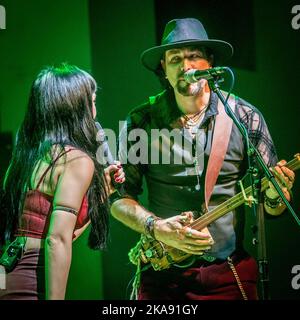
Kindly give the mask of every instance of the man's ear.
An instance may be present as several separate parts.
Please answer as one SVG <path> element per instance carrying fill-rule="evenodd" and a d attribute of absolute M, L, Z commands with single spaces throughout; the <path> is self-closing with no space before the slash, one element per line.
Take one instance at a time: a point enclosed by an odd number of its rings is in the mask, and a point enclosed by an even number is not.
<path fill-rule="evenodd" d="M 159 61 L 161 62 L 161 65 L 164 72 L 166 72 L 166 70 L 165 61 L 163 60 Z"/>

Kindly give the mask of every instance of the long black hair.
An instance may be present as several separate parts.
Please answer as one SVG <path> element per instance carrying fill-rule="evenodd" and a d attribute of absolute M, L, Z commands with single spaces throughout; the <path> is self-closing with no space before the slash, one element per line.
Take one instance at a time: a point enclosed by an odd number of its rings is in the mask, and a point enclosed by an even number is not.
<path fill-rule="evenodd" d="M 89 237 L 89 246 L 94 249 L 102 249 L 106 247 L 108 236 L 108 224 L 109 210 L 105 185 L 106 183 L 103 172 L 104 168 L 96 159 L 96 153 L 100 143 L 96 141 L 97 129 L 94 122 L 92 108 L 93 102 L 92 98 L 98 86 L 91 75 L 75 66 L 64 63 L 56 67 L 48 67 L 41 71 L 32 85 L 26 115 L 17 134 L 15 146 L 10 164 L 4 182 L 0 205 L 0 241 L 3 245 L 7 240 L 11 240 L 17 228 L 22 212 L 27 190 L 30 189 L 30 182 L 33 171 L 41 159 L 49 155 L 53 158 L 53 146 L 59 146 L 60 152 L 64 152 L 64 146 L 69 145 L 85 152 L 94 162 L 95 168 L 93 179 L 88 191 L 89 215 L 91 222 L 91 231 Z"/>

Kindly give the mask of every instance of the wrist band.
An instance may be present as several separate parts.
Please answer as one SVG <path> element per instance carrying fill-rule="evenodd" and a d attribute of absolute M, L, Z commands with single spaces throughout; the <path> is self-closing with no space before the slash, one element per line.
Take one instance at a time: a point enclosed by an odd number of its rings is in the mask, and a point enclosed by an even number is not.
<path fill-rule="evenodd" d="M 63 211 L 71 213 L 75 215 L 76 217 L 78 214 L 78 210 L 68 207 L 64 206 L 56 205 L 53 207 L 53 211 L 57 210 L 58 211 Z"/>
<path fill-rule="evenodd" d="M 109 199 L 110 206 L 116 201 L 123 198 L 117 189 L 116 191 L 115 191 L 111 194 L 108 196 L 108 201 Z"/>
<path fill-rule="evenodd" d="M 153 237 L 151 238 L 155 239 L 154 230 L 154 225 L 157 220 L 160 218 L 149 215 L 146 219 L 144 227 L 145 229 L 145 234 L 148 236 Z"/>

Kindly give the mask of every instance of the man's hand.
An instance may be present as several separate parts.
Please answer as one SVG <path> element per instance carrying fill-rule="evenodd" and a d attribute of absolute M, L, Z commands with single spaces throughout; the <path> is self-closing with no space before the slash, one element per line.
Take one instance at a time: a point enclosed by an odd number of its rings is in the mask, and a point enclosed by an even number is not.
<path fill-rule="evenodd" d="M 293 186 L 293 184 L 295 180 L 295 173 L 291 170 L 286 167 L 285 168 L 286 162 L 285 160 L 280 160 L 274 168 L 270 168 L 281 188 L 288 201 L 292 200 L 291 199 L 291 190 Z M 269 189 L 266 190 L 266 196 L 270 199 L 275 199 L 279 197 L 279 195 L 276 190 L 272 184 L 273 183 L 269 183 Z"/>
<path fill-rule="evenodd" d="M 286 160 L 280 160 L 275 167 L 270 169 L 273 173 L 283 192 L 288 201 L 291 201 L 291 191 L 295 178 L 295 173 L 291 170 L 284 166 L 286 165 Z M 269 187 L 265 193 L 265 208 L 266 212 L 272 215 L 276 216 L 281 214 L 285 210 L 286 206 L 284 205 L 279 197 L 279 195 L 273 185 L 269 181 Z"/>
<path fill-rule="evenodd" d="M 209 250 L 214 242 L 207 228 L 202 229 L 204 230 L 199 231 L 188 226 L 193 220 L 193 216 L 192 212 L 185 212 L 180 215 L 165 219 L 157 220 L 155 224 L 154 234 L 156 239 L 170 246 L 178 249 L 190 254 L 197 255 L 202 255 L 204 251 Z"/>

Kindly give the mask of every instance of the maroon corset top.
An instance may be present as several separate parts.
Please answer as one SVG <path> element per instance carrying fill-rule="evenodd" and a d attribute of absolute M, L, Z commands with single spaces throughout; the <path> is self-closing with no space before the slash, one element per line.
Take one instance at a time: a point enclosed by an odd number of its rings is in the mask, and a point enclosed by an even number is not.
<path fill-rule="evenodd" d="M 41 183 L 49 171 L 54 165 L 60 157 L 75 149 L 69 149 L 58 156 L 48 167 L 43 174 L 35 190 L 30 190 L 27 192 L 24 204 L 23 212 L 19 226 L 16 232 L 16 236 L 26 236 L 35 238 L 44 239 L 48 232 L 51 215 L 53 208 L 53 196 L 49 195 L 38 190 Z M 82 202 L 81 207 L 78 213 L 77 218 L 75 229 L 79 229 L 85 225 L 89 221 L 88 212 L 88 203 L 87 196 L 85 195 Z M 73 233 L 73 237 L 75 236 Z"/>
<path fill-rule="evenodd" d="M 27 194 L 25 199 L 23 212 L 19 226 L 16 233 L 17 236 L 25 236 L 43 239 L 47 236 L 52 210 L 53 196 L 43 193 L 37 190 L 30 190 Z M 78 214 L 75 229 L 79 229 L 85 225 L 89 221 L 88 212 L 88 206 L 87 195 L 83 199 L 81 207 Z"/>

